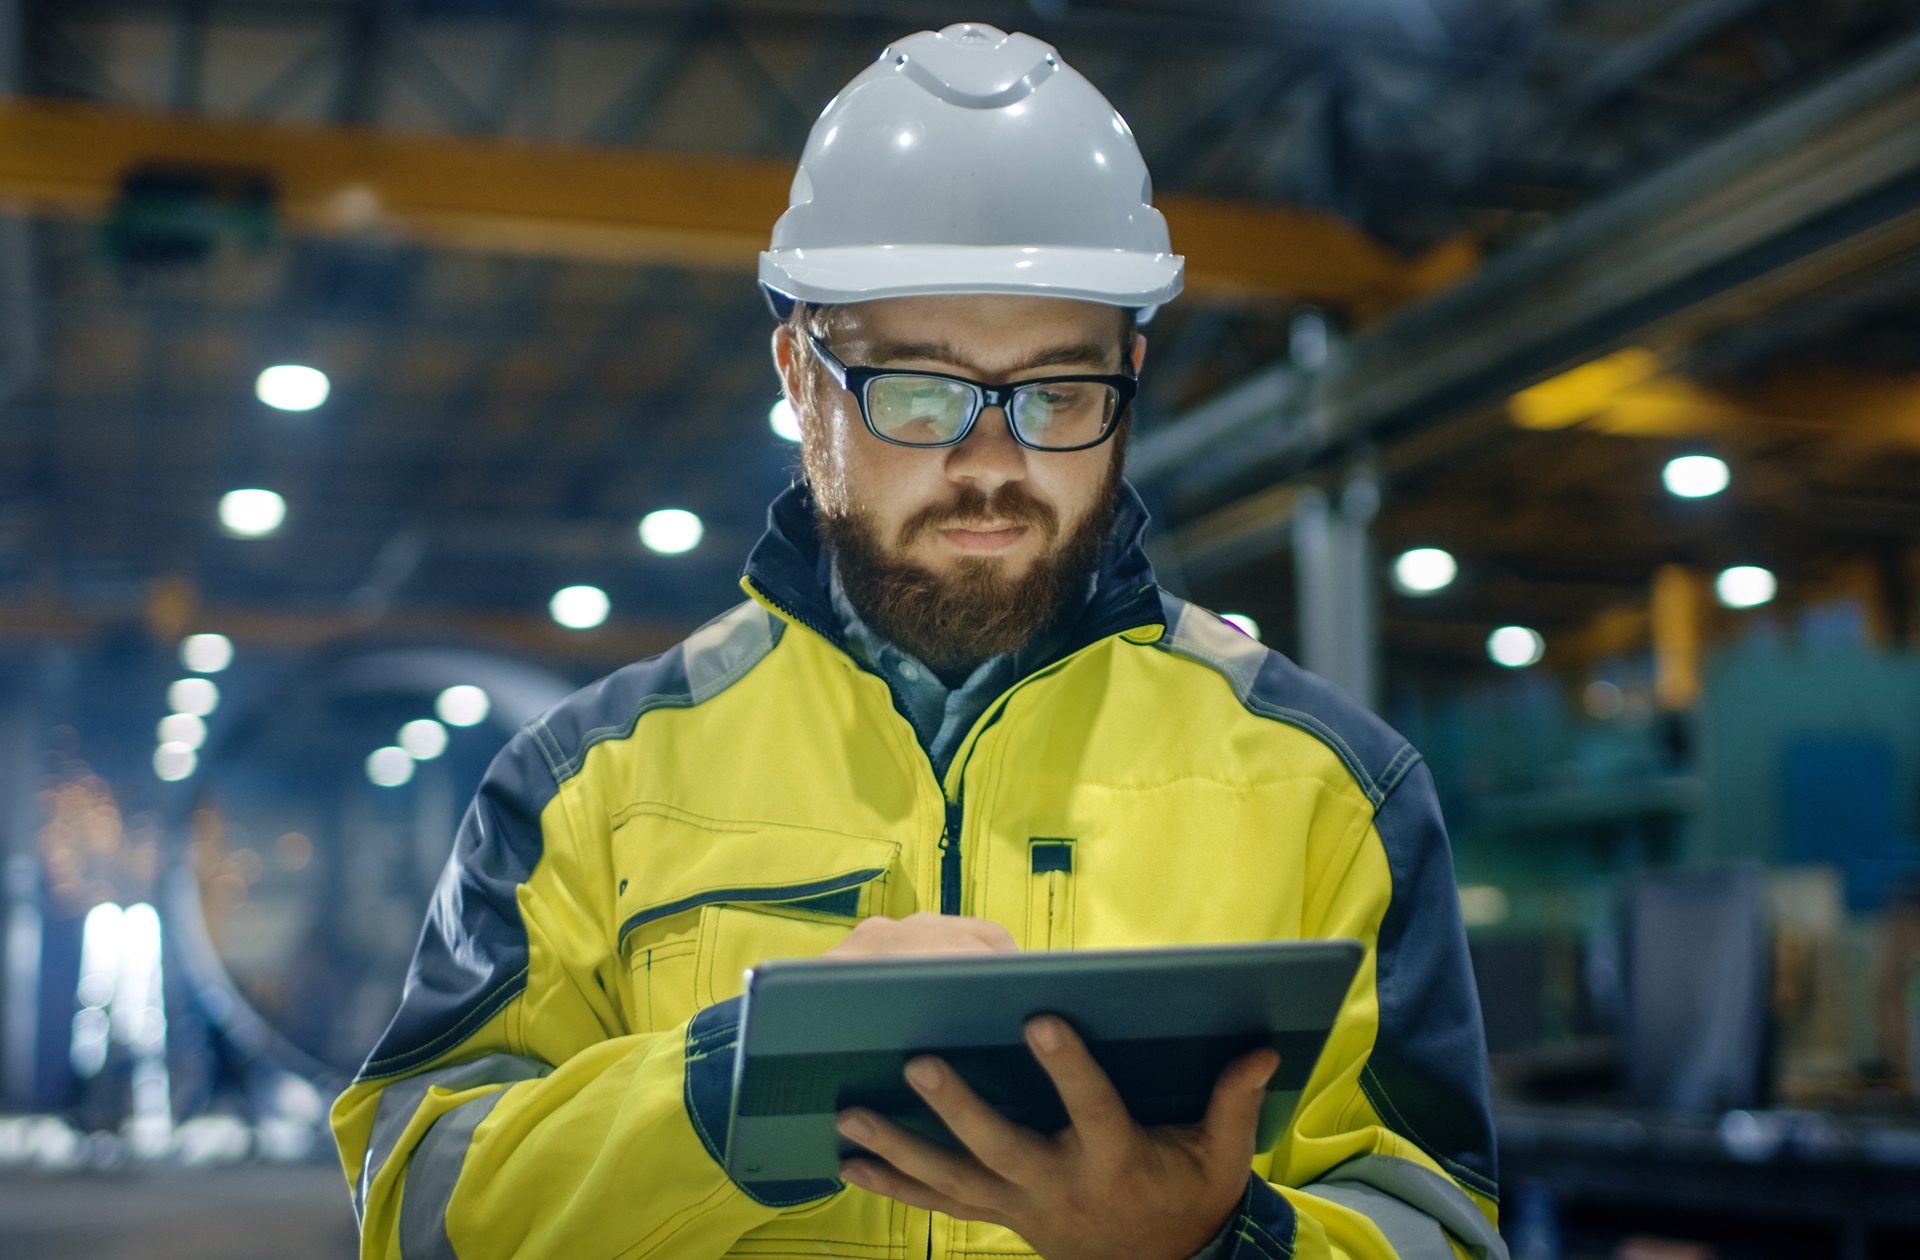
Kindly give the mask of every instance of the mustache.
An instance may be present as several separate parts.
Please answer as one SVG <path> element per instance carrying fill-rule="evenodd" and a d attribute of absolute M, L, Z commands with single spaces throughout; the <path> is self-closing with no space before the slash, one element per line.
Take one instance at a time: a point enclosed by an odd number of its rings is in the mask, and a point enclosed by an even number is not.
<path fill-rule="evenodd" d="M 903 548 L 930 532 L 950 528 L 976 527 L 991 522 L 1036 527 L 1050 543 L 1056 538 L 1059 528 L 1058 514 L 1052 505 L 1035 498 L 1020 482 L 1006 482 L 990 495 L 974 486 L 963 486 L 949 502 L 929 505 L 915 512 L 901 525 L 896 545 Z"/>

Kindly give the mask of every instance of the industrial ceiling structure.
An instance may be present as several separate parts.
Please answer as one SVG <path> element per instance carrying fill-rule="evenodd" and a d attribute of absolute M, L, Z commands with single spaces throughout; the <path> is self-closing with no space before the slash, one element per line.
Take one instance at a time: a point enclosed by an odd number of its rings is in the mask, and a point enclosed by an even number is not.
<path fill-rule="evenodd" d="M 1135 130 L 1193 284 L 1156 322 L 1130 466 L 1157 513 L 1162 574 L 1209 603 L 1248 611 L 1313 663 L 1294 593 L 1303 518 L 1355 523 L 1377 559 L 1423 544 L 1458 555 L 1462 578 L 1437 597 L 1381 596 L 1389 670 L 1483 669 L 1488 628 L 1522 621 L 1574 665 L 1645 644 L 1660 568 L 1767 564 L 1791 602 L 1861 591 L 1883 637 L 1910 633 L 1920 430 L 1920 4 L 1911 0 L 995 0 L 973 4 L 668 0 L 8 0 L 0 11 L 0 577 L 0 635 L 84 636 L 125 621 L 299 644 L 370 630 L 456 630 L 583 662 L 612 663 L 658 649 L 727 605 L 768 501 L 794 474 L 794 449 L 769 430 L 768 318 L 751 274 L 812 118 L 891 38 L 967 18 L 1044 37 L 1108 94 Z M 255 401 L 254 377 L 278 362 L 319 366 L 334 382 L 324 406 L 294 414 Z M 290 505 L 271 539 L 224 537 L 214 505 L 235 486 L 271 486 Z M 1699 450 L 1733 467 L 1726 494 L 1684 503 L 1660 489 L 1664 461 Z M 693 552 L 655 556 L 638 545 L 635 522 L 665 506 L 697 511 L 707 531 Z M 605 588 L 614 614 L 599 630 L 563 631 L 546 617 L 548 595 L 573 582 Z"/>

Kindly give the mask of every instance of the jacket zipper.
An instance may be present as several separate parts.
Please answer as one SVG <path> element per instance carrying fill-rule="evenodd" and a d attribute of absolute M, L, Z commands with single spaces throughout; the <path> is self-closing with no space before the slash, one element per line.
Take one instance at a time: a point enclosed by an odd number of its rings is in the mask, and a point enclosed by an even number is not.
<path fill-rule="evenodd" d="M 945 804 L 945 821 L 938 845 L 941 854 L 940 873 L 940 913 L 958 916 L 962 902 L 962 867 L 961 836 L 963 805 L 959 795 L 958 784 L 980 734 L 994 719 L 1012 694 L 1044 674 L 1052 673 L 1102 640 L 1114 636 L 1109 634 L 1086 644 L 1035 673 L 1020 680 L 988 706 L 976 721 L 975 728 L 963 742 L 947 779 L 955 784 L 956 795 Z M 753 581 L 748 579 L 752 591 L 791 621 L 807 627 L 844 653 L 845 649 L 837 634 L 815 623 Z M 897 711 L 904 712 L 905 707 L 891 682 L 882 675 L 876 675 L 888 689 Z"/>
<path fill-rule="evenodd" d="M 959 800 L 947 802 L 945 809 L 945 824 L 939 845 L 941 852 L 941 879 L 940 912 L 946 915 L 957 915 L 961 913 L 962 892 L 961 831 L 963 816 L 963 805 Z"/>

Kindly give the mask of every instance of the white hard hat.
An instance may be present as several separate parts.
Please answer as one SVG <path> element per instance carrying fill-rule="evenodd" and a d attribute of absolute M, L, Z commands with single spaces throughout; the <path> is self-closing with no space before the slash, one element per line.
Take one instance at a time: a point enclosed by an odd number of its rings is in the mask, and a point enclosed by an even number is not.
<path fill-rule="evenodd" d="M 770 249 L 760 255 L 759 278 L 778 317 L 785 318 L 796 300 L 825 305 L 913 295 L 1001 293 L 1063 297 L 1140 309 L 1142 318 L 1181 291 L 1184 260 L 1172 253 L 1165 220 L 1152 206 L 1149 175 L 1127 124 L 1098 91 L 1038 38 L 964 23 L 900 39 L 828 104 L 810 134 L 792 188 L 789 207 L 774 227 Z"/>

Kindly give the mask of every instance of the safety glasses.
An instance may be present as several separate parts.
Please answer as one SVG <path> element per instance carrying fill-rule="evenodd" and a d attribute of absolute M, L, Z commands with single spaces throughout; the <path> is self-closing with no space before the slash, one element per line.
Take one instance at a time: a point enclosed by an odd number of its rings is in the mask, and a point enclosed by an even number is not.
<path fill-rule="evenodd" d="M 1031 450 L 1076 451 L 1099 445 L 1109 437 L 1138 389 L 1133 375 L 1062 375 L 996 385 L 948 374 L 850 366 L 841 362 L 818 335 L 808 334 L 815 352 L 837 384 L 855 397 L 868 430 L 883 441 L 904 446 L 935 448 L 953 446 L 965 440 L 984 409 L 1002 407 L 1015 441 Z"/>

